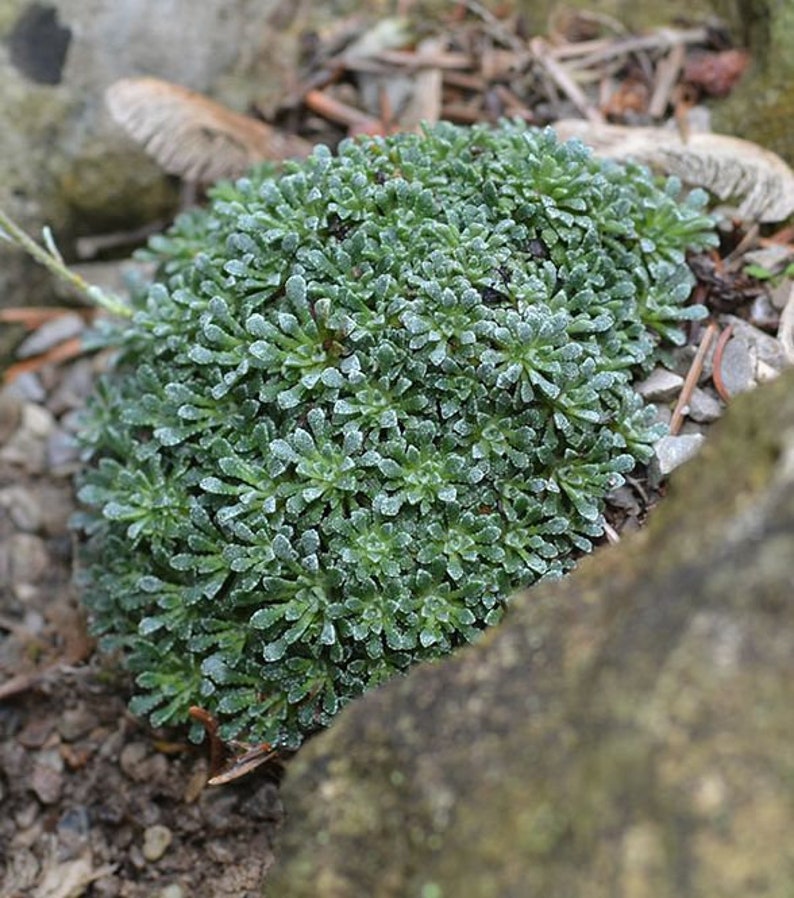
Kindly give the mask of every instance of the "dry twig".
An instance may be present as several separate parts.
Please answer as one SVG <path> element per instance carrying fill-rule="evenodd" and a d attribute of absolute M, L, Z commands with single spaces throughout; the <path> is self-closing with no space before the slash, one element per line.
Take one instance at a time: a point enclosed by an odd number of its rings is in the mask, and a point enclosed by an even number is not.
<path fill-rule="evenodd" d="M 685 415 L 685 411 L 691 399 L 692 394 L 701 374 L 705 360 L 711 345 L 719 329 L 717 323 L 711 321 L 702 336 L 697 352 L 690 366 L 673 412 L 669 429 L 671 435 L 675 435 L 680 431 Z"/>
<path fill-rule="evenodd" d="M 533 38 L 530 42 L 530 47 L 535 59 L 567 97 L 573 102 L 576 107 L 590 122 L 603 123 L 604 119 L 600 112 L 593 106 L 587 97 L 565 68 L 554 57 L 546 41 L 541 38 Z"/>

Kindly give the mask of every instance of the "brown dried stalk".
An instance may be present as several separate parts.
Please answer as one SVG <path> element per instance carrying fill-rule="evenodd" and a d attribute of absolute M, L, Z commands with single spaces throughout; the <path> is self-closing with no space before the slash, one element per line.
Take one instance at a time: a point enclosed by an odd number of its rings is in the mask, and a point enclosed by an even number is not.
<path fill-rule="evenodd" d="M 701 374 L 706 357 L 712 343 L 719 329 L 715 321 L 711 321 L 706 329 L 701 339 L 698 349 L 687 374 L 672 415 L 669 430 L 671 435 L 675 435 L 680 431 L 685 415 L 685 410 L 689 404 L 692 394 Z"/>

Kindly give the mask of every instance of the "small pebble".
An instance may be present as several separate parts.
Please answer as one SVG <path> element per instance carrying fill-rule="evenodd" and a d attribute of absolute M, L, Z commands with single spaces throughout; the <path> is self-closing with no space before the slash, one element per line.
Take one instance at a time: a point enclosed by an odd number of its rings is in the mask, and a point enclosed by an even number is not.
<path fill-rule="evenodd" d="M 18 810 L 14 815 L 14 821 L 18 829 L 22 830 L 29 829 L 33 824 L 39 814 L 39 805 L 34 801 L 32 801 Z"/>
<path fill-rule="evenodd" d="M 215 841 L 209 840 L 206 845 L 206 851 L 207 857 L 215 863 L 225 866 L 231 864 L 234 860 L 234 854 L 229 846 Z"/>
<path fill-rule="evenodd" d="M 58 855 L 60 860 L 71 860 L 82 854 L 88 843 L 90 830 L 90 822 L 88 812 L 84 805 L 78 805 L 70 808 L 62 814 L 57 824 L 56 830 L 58 837 Z"/>
<path fill-rule="evenodd" d="M 183 801 L 188 804 L 192 804 L 197 800 L 204 790 L 206 786 L 208 777 L 208 763 L 203 759 L 198 759 L 186 783 L 183 795 Z"/>
<path fill-rule="evenodd" d="M 70 482 L 61 485 L 41 483 L 36 493 L 42 514 L 41 527 L 42 535 L 56 538 L 70 535 L 69 526 L 69 520 L 74 511 L 74 497 L 73 486 Z"/>
<path fill-rule="evenodd" d="M 651 465 L 651 473 L 657 478 L 665 477 L 678 467 L 695 456 L 705 440 L 702 434 L 698 433 L 673 436 L 669 435 L 661 438 L 654 447 L 654 458 Z"/>
<path fill-rule="evenodd" d="M 39 752 L 33 767 L 30 783 L 31 789 L 40 801 L 46 805 L 55 803 L 60 799 L 63 787 L 63 773 L 64 765 L 62 757 L 57 749 L 50 749 Z"/>
<path fill-rule="evenodd" d="M 30 533 L 18 532 L 12 534 L 8 541 L 10 545 L 10 584 L 18 594 L 20 586 L 36 583 L 43 575 L 50 564 L 50 560 L 45 543 L 40 537 Z"/>
<path fill-rule="evenodd" d="M 16 830 L 13 837 L 13 847 L 14 853 L 19 848 L 24 848 L 36 846 L 40 846 L 44 829 L 44 823 L 42 818 L 38 818 L 34 824 L 27 828 Z"/>
<path fill-rule="evenodd" d="M 71 367 L 67 369 L 62 379 L 55 387 L 47 402 L 47 407 L 57 416 L 83 408 L 87 397 L 91 394 L 95 381 L 95 377 L 92 367 L 92 361 L 86 358 L 75 362 Z"/>
<path fill-rule="evenodd" d="M 746 345 L 755 366 L 762 363 L 775 372 L 779 373 L 787 367 L 787 363 L 784 350 L 779 340 L 740 318 L 730 315 L 725 315 L 720 319 L 726 324 L 730 323 L 733 327 L 733 334 L 735 339 L 743 340 Z M 763 379 L 756 377 L 757 380 Z"/>
<path fill-rule="evenodd" d="M 169 828 L 161 824 L 156 824 L 147 828 L 144 832 L 144 840 L 142 848 L 142 853 L 145 859 L 150 862 L 155 862 L 162 858 L 171 843 L 173 839 L 173 834 Z"/>
<path fill-rule="evenodd" d="M 794 289 L 794 280 L 791 278 L 784 278 L 781 282 L 772 287 L 770 291 L 770 300 L 773 307 L 779 311 L 782 311 L 788 303 Z"/>
<path fill-rule="evenodd" d="M 36 532 L 41 527 L 42 510 L 37 497 L 29 488 L 17 485 L 13 485 L 0 490 L 0 508 L 7 509 L 12 522 L 17 529 L 30 533 Z"/>
<path fill-rule="evenodd" d="M 148 752 L 146 744 L 142 742 L 131 742 L 124 746 L 120 753 L 119 764 L 123 772 L 132 779 L 137 779 L 137 773 Z"/>
<path fill-rule="evenodd" d="M 700 423 L 710 423 L 720 418 L 723 411 L 722 403 L 710 392 L 700 388 L 695 388 L 690 398 L 688 416 L 694 421 Z"/>
<path fill-rule="evenodd" d="M 74 472 L 80 466 L 80 449 L 73 435 L 65 430 L 57 427 L 50 436 L 47 442 L 46 451 L 47 462 L 50 473 L 56 476 L 64 476 Z"/>
<path fill-rule="evenodd" d="M 751 250 L 745 253 L 742 261 L 746 264 L 751 263 L 773 271 L 782 269 L 791 259 L 792 255 L 792 251 L 789 246 L 782 244 L 769 244 L 767 246 Z"/>
<path fill-rule="evenodd" d="M 48 717 L 42 718 L 35 718 L 27 723 L 17 736 L 17 741 L 27 748 L 42 748 L 52 733 L 53 727 L 53 721 Z"/>
<path fill-rule="evenodd" d="M 743 338 L 735 337 L 728 341 L 723 352 L 720 369 L 724 386 L 731 397 L 747 391 L 755 386 L 754 367 L 747 342 Z"/>
<path fill-rule="evenodd" d="M 147 862 L 137 844 L 130 845 L 128 852 L 128 859 L 130 864 L 135 868 L 139 870 L 143 869 L 146 866 Z"/>
<path fill-rule="evenodd" d="M 81 334 L 85 328 L 85 323 L 80 315 L 73 313 L 68 313 L 52 319 L 44 323 L 18 345 L 16 355 L 20 359 L 43 353 L 66 340 Z"/>
<path fill-rule="evenodd" d="M 629 485 L 625 484 L 616 489 L 612 490 L 607 494 L 606 498 L 609 505 L 623 510 L 632 515 L 639 514 L 641 507 L 637 497 L 637 493 Z"/>
<path fill-rule="evenodd" d="M 634 385 L 635 391 L 648 401 L 657 402 L 663 402 L 672 400 L 678 395 L 684 382 L 684 378 L 673 372 L 661 367 L 656 367 L 647 378 Z"/>
<path fill-rule="evenodd" d="M 786 303 L 780 316 L 777 337 L 781 345 L 786 360 L 789 365 L 794 365 L 794 289 L 791 289 Z"/>
<path fill-rule="evenodd" d="M 6 389 L 8 394 L 23 402 L 34 403 L 42 403 L 46 398 L 46 391 L 38 375 L 34 372 L 23 372 L 16 377 L 13 381 Z"/>
<path fill-rule="evenodd" d="M 162 781 L 168 777 L 168 762 L 163 754 L 150 752 L 149 747 L 143 742 L 134 742 L 125 746 L 120 755 L 119 762 L 124 773 L 136 782 L 146 782 L 150 783 Z"/>
<path fill-rule="evenodd" d="M 238 796 L 231 791 L 220 792 L 213 790 L 205 790 L 200 797 L 198 803 L 204 824 L 211 830 L 222 832 L 228 830 L 230 826 L 230 822 L 235 814 L 238 801 Z"/>
<path fill-rule="evenodd" d="M 97 726 L 98 720 L 97 716 L 88 710 L 85 704 L 81 704 L 74 708 L 67 708 L 56 722 L 57 729 L 64 740 L 71 742 L 87 734 Z"/>
<path fill-rule="evenodd" d="M 277 787 L 273 783 L 265 781 L 251 791 L 241 802 L 239 807 L 240 813 L 254 820 L 280 820 L 284 814 Z"/>
<path fill-rule="evenodd" d="M 46 447 L 44 441 L 20 427 L 0 450 L 0 461 L 21 468 L 25 473 L 37 475 L 45 473 L 46 469 Z"/>
<path fill-rule="evenodd" d="M 91 892 L 92 898 L 118 898 L 122 895 L 123 883 L 119 877 L 112 875 L 107 875 L 94 880 L 91 885 Z"/>
<path fill-rule="evenodd" d="M 185 893 L 182 887 L 177 884 L 170 884 L 156 893 L 155 898 L 184 898 Z"/>
<path fill-rule="evenodd" d="M 39 405 L 29 402 L 24 405 L 22 411 L 22 419 L 21 426 L 34 436 L 43 439 L 47 439 L 55 428 L 55 418 L 49 410 Z"/>
<path fill-rule="evenodd" d="M 755 326 L 772 328 L 779 317 L 778 311 L 767 294 L 765 293 L 757 296 L 753 301 L 750 310 L 750 319 Z"/>
<path fill-rule="evenodd" d="M 0 460 L 19 466 L 29 473 L 40 474 L 46 470 L 46 441 L 55 426 L 55 421 L 52 415 L 47 409 L 29 402 L 22 405 L 20 422 L 18 428 L 0 449 Z"/>

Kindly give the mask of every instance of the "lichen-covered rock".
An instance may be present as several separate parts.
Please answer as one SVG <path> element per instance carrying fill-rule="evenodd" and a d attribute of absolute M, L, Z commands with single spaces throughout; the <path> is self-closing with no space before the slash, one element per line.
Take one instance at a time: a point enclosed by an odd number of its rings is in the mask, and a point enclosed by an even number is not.
<path fill-rule="evenodd" d="M 569 579 L 535 589 L 515 602 L 507 619 L 475 646 L 440 664 L 425 666 L 358 701 L 325 733 L 303 749 L 289 769 L 284 794 L 288 816 L 279 865 L 264 889 L 273 898 L 370 898 L 425 896 L 481 898 L 566 898 L 573 895 L 678 898 L 701 896 L 783 898 L 794 893 L 794 788 L 792 777 L 794 734 L 794 374 L 738 399 L 698 458 L 674 475 L 671 492 L 646 531 L 585 561 Z"/>
<path fill-rule="evenodd" d="M 178 202 L 174 183 L 112 121 L 104 105 L 104 91 L 115 79 L 131 75 L 152 74 L 210 94 L 242 112 L 253 99 L 284 91 L 286 71 L 293 70 L 297 56 L 297 29 L 286 34 L 278 0 L 205 0 L 199 4 L 189 0 L 120 0 L 110 3 L 93 0 L 53 0 L 49 3 L 34 3 L 27 0 L 0 0 L 0 119 L 7 125 L 0 130 L 0 205 L 31 233 L 37 234 L 44 225 L 51 227 L 67 257 L 72 253 L 75 239 L 81 235 L 134 228 L 172 214 Z M 45 271 L 8 244 L 0 243 L 0 306 L 28 304 L 47 297 L 49 277 Z"/>

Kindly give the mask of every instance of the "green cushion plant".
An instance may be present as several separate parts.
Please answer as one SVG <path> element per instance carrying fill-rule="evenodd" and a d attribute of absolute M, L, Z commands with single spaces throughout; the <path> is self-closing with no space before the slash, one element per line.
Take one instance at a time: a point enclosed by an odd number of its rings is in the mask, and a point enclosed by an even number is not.
<path fill-rule="evenodd" d="M 443 124 L 418 134 L 344 142 L 336 156 L 320 146 L 308 160 L 217 187 L 208 209 L 183 216 L 148 251 L 159 263 L 159 280 L 137 301 L 134 316 L 104 334 L 118 354 L 86 412 L 82 437 L 88 462 L 80 490 L 87 555 L 84 597 L 104 646 L 121 649 L 139 687 L 131 706 L 157 724 L 184 721 L 189 705 L 199 704 L 220 717 L 223 733 L 295 748 L 306 734 L 328 723 L 344 703 L 416 662 L 449 652 L 501 618 L 510 593 L 541 578 L 560 576 L 601 532 L 603 496 L 641 459 L 660 432 L 630 384 L 652 362 L 663 340 L 681 341 L 680 321 L 704 313 L 687 303 L 693 280 L 683 253 L 715 242 L 700 194 L 679 200 L 680 184 L 659 187 L 646 170 L 597 161 L 583 147 L 516 124 L 465 129 Z"/>

